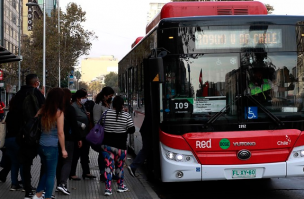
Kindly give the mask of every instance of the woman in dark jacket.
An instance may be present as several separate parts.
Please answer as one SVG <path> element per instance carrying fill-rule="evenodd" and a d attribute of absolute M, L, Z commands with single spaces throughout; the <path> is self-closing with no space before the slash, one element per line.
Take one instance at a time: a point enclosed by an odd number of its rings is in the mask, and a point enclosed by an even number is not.
<path fill-rule="evenodd" d="M 19 184 L 18 181 L 18 175 L 20 167 L 20 163 L 18 159 L 18 156 L 19 146 L 16 142 L 16 137 L 19 131 L 18 125 L 17 127 L 15 123 L 15 119 L 20 114 L 16 111 L 12 111 L 15 107 L 15 97 L 14 97 L 10 100 L 9 105 L 9 111 L 7 114 L 7 116 L 5 121 L 7 130 L 6 133 L 5 146 L 6 150 L 6 154 L 9 158 L 11 161 L 11 182 L 12 182 L 10 191 L 11 190 L 12 191 L 18 190 L 22 188 Z"/>
<path fill-rule="evenodd" d="M 78 90 L 74 95 L 72 101 L 72 106 L 74 107 L 76 116 L 78 129 L 79 129 L 81 134 L 82 146 L 80 149 L 74 146 L 74 152 L 71 170 L 70 175 L 70 179 L 75 180 L 79 180 L 81 179 L 76 176 L 76 173 L 77 163 L 80 156 L 81 160 L 81 164 L 83 172 L 82 177 L 83 179 L 87 178 L 92 179 L 90 178 L 95 178 L 97 177 L 90 174 L 89 161 L 89 155 L 90 145 L 86 140 L 86 138 L 85 138 L 89 131 L 89 120 L 88 116 L 89 114 L 86 110 L 84 106 L 84 105 L 87 100 L 87 93 L 83 90 Z"/>
<path fill-rule="evenodd" d="M 75 109 L 72 107 L 71 102 L 71 93 L 69 89 L 63 89 L 64 93 L 64 102 L 65 106 L 64 117 L 64 124 L 65 144 L 66 150 L 68 154 L 69 154 L 67 158 L 63 158 L 61 154 L 59 154 L 59 156 L 56 173 L 57 183 L 57 190 L 58 190 L 67 195 L 70 195 L 70 191 L 67 188 L 67 180 L 69 176 L 71 169 L 72 162 L 73 158 L 74 146 L 75 141 L 78 145 L 77 148 L 81 148 L 82 144 L 81 137 L 77 122 Z M 61 153 L 61 150 L 58 151 Z"/>

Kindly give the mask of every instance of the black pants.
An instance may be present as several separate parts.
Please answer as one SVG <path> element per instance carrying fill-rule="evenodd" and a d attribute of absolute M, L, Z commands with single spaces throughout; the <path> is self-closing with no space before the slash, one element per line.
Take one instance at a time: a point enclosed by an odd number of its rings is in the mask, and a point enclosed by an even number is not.
<path fill-rule="evenodd" d="M 37 147 L 30 148 L 21 146 L 23 147 L 20 147 L 19 155 L 19 159 L 20 161 L 23 173 L 23 185 L 26 192 L 27 193 L 31 192 L 31 168 L 33 161 L 33 160 L 37 155 Z"/>
<path fill-rule="evenodd" d="M 90 144 L 86 141 L 85 137 L 83 140 L 82 138 L 82 147 L 80 148 L 78 148 L 78 144 L 76 141 L 74 144 L 74 151 L 72 163 L 71 169 L 70 176 L 75 176 L 76 174 L 76 170 L 79 158 L 80 157 L 82 169 L 83 170 L 83 174 L 82 175 L 90 174 L 89 161 L 89 156 Z"/>
<path fill-rule="evenodd" d="M 10 172 L 11 168 L 11 162 L 10 158 L 6 155 L 5 150 L 6 152 L 5 148 L 3 148 L 1 149 L 2 153 L 2 157 L 1 162 L 0 164 L 2 168 L 3 166 L 3 168 L 0 172 L 0 181 L 5 182 L 8 174 Z"/>
<path fill-rule="evenodd" d="M 59 151 L 58 162 L 56 172 L 57 186 L 60 184 L 67 184 L 67 180 L 69 176 L 71 169 L 72 162 L 73 158 L 74 146 L 74 141 L 65 141 L 65 147 L 68 154 L 68 156 L 67 158 L 63 158 L 62 156 L 61 147 L 59 147 Z M 78 146 L 77 147 L 78 149 Z"/>

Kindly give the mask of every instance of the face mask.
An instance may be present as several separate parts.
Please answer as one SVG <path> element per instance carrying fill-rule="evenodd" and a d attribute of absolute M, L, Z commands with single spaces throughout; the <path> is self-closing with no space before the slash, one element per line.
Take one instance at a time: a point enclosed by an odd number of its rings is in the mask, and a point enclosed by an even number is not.
<path fill-rule="evenodd" d="M 108 104 L 112 102 L 112 98 L 107 99 L 106 101 Z"/>
<path fill-rule="evenodd" d="M 37 88 L 39 88 L 40 84 L 40 82 L 38 82 L 38 84 Z"/>
<path fill-rule="evenodd" d="M 80 103 L 82 104 L 86 104 L 85 103 L 87 100 L 87 98 L 83 99 L 81 99 Z"/>

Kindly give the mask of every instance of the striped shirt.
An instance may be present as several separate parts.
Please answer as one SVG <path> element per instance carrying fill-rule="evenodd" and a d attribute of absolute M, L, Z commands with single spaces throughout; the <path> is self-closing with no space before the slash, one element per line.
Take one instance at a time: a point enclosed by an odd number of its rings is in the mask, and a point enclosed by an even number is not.
<path fill-rule="evenodd" d="M 118 119 L 116 121 L 116 111 L 117 110 L 109 109 L 106 114 L 105 125 L 104 124 L 105 134 L 103 145 L 106 145 L 114 147 L 121 149 L 126 149 L 127 133 L 127 129 L 130 128 L 134 126 L 131 115 L 128 113 L 123 111 L 118 115 Z"/>

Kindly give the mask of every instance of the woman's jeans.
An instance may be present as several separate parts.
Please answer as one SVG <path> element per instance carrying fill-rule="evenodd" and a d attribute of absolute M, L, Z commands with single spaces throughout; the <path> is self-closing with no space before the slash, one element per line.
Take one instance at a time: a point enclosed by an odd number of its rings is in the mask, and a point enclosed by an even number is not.
<path fill-rule="evenodd" d="M 9 137 L 11 138 L 6 138 L 5 141 L 6 155 L 10 158 L 11 162 L 11 179 L 12 185 L 18 185 L 18 173 L 20 168 L 20 164 L 18 158 L 19 145 L 16 142 L 16 137 Z M 21 171 L 20 173 L 22 173 Z"/>
<path fill-rule="evenodd" d="M 36 192 L 38 193 L 44 191 L 45 191 L 45 198 L 51 198 L 54 186 L 55 178 L 56 174 L 56 170 L 58 159 L 58 147 L 53 147 L 41 146 L 40 144 L 38 151 L 39 155 L 41 159 L 42 166 L 41 167 L 41 176 Z"/>

